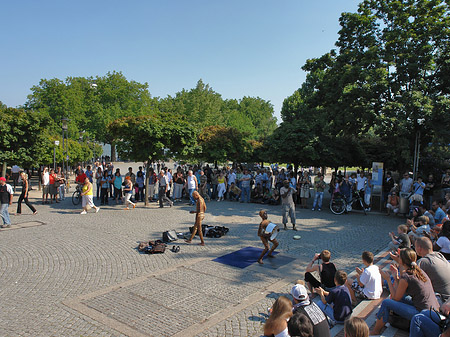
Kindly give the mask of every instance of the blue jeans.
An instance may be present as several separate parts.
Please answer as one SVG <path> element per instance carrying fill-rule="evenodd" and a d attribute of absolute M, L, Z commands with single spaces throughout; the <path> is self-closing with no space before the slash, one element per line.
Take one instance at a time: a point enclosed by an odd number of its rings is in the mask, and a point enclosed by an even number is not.
<path fill-rule="evenodd" d="M 248 187 L 242 187 L 241 201 L 244 202 L 249 203 L 250 201 L 250 186 L 246 186 Z"/>
<path fill-rule="evenodd" d="M 437 323 L 441 320 L 437 313 L 431 310 L 431 317 L 430 314 L 430 310 L 424 310 L 417 314 L 412 318 L 410 326 L 410 337 L 435 337 L 439 336 L 441 332 L 439 327 Z"/>
<path fill-rule="evenodd" d="M 3 223 L 6 225 L 10 225 L 11 223 L 8 210 L 9 204 L 10 203 L 4 203 L 6 204 L 1 204 L 0 211 L 0 215 L 3 220 Z"/>
<path fill-rule="evenodd" d="M 313 208 L 315 208 L 318 202 L 318 208 L 320 209 L 322 208 L 322 204 L 324 192 L 317 192 L 316 190 L 315 195 L 315 196 L 313 204 Z"/>
<path fill-rule="evenodd" d="M 382 319 L 384 323 L 388 323 L 389 315 L 390 310 L 394 311 L 398 315 L 409 320 L 411 320 L 413 316 L 419 313 L 419 312 L 413 305 L 411 300 L 403 298 L 401 301 L 397 301 L 390 299 L 386 299 L 382 301 L 381 307 L 376 316 L 378 319 Z"/>
<path fill-rule="evenodd" d="M 190 203 L 194 205 L 196 203 L 195 200 L 192 195 L 195 190 L 196 189 L 188 189 L 190 199 Z"/>
<path fill-rule="evenodd" d="M 345 322 L 341 321 L 336 321 L 334 317 L 333 307 L 329 304 L 325 304 L 320 300 L 317 304 L 322 311 L 333 321 L 339 324 L 343 324 Z"/>

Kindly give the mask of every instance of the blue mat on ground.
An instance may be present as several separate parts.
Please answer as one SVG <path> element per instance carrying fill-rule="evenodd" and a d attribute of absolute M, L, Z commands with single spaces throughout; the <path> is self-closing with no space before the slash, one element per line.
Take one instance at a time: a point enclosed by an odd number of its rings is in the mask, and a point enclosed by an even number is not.
<path fill-rule="evenodd" d="M 263 250 L 264 249 L 252 247 L 246 247 L 239 250 L 219 257 L 213 260 L 213 261 L 221 263 L 227 265 L 240 268 L 245 268 L 254 263 L 257 262 L 258 259 Z M 266 253 L 262 261 L 271 260 L 276 260 L 274 259 L 268 258 Z M 278 252 L 274 252 L 273 256 L 279 253 Z"/>

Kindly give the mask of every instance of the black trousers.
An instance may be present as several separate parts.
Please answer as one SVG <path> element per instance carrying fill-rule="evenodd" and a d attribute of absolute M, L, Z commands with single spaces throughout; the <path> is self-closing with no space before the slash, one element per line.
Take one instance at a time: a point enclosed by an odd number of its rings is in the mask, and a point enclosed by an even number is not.
<path fill-rule="evenodd" d="M 172 204 L 172 202 L 166 195 L 165 186 L 160 186 L 158 192 L 159 203 L 159 207 L 163 208 L 163 201 L 165 201 L 169 203 L 170 204 Z"/>
<path fill-rule="evenodd" d="M 25 191 L 22 191 L 21 195 L 19 196 L 17 208 L 17 213 L 20 214 L 21 212 L 21 204 L 23 200 L 25 203 L 30 209 L 33 213 L 37 211 L 36 210 L 33 206 L 28 200 L 28 197 L 25 197 Z"/>
<path fill-rule="evenodd" d="M 322 286 L 320 281 L 315 278 L 310 272 L 306 272 L 305 275 L 305 282 L 306 282 L 310 283 L 313 288 L 317 288 Z"/>
<path fill-rule="evenodd" d="M 108 204 L 108 189 L 106 188 L 101 188 L 101 196 L 100 194 L 101 203 L 102 205 L 107 204 Z"/>

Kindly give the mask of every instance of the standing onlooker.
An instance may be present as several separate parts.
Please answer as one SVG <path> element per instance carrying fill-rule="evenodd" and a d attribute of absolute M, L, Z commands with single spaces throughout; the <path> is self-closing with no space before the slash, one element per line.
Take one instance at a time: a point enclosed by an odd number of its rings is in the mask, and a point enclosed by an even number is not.
<path fill-rule="evenodd" d="M 51 202 L 52 203 L 53 203 L 53 199 L 57 204 L 59 201 L 57 199 L 59 184 L 57 181 L 57 176 L 54 170 L 52 169 L 51 168 L 49 175 L 49 191 Z"/>
<path fill-rule="evenodd" d="M 195 205 L 195 200 L 193 197 L 193 192 L 197 190 L 198 190 L 198 181 L 195 175 L 193 175 L 193 171 L 191 170 L 188 171 L 188 176 L 187 176 L 185 189 L 188 193 L 189 194 L 190 202 L 191 205 Z"/>
<path fill-rule="evenodd" d="M 442 176 L 441 183 L 441 188 L 442 190 L 441 195 L 441 199 L 444 199 L 445 194 L 450 192 L 450 169 L 447 169 L 445 174 Z"/>
<path fill-rule="evenodd" d="M 168 188 L 166 194 L 167 198 L 170 198 L 170 192 L 173 188 L 173 179 L 172 170 L 170 169 L 166 169 L 166 175 L 168 183 Z"/>
<path fill-rule="evenodd" d="M 383 203 L 387 201 L 387 199 L 395 185 L 395 182 L 390 171 L 387 171 L 383 183 Z"/>
<path fill-rule="evenodd" d="M 425 182 L 425 187 L 423 195 L 424 195 L 425 203 L 428 208 L 431 208 L 435 186 L 435 182 L 433 174 L 429 174 L 426 181 Z"/>
<path fill-rule="evenodd" d="M 118 201 L 122 199 L 122 183 L 123 181 L 120 173 L 120 169 L 116 169 L 116 172 L 113 179 L 112 178 L 111 182 L 114 188 L 114 197 L 116 201 L 116 205 L 117 204 L 120 202 Z"/>
<path fill-rule="evenodd" d="M 13 191 L 16 192 L 16 186 L 18 185 L 18 181 L 21 169 L 18 165 L 14 165 L 11 167 L 11 171 L 13 182 Z"/>
<path fill-rule="evenodd" d="M 356 191 L 360 196 L 363 202 L 363 207 L 367 209 L 367 205 L 365 201 L 365 191 L 367 184 L 367 178 L 364 173 L 364 171 L 360 171 L 360 175 L 356 177 Z"/>
<path fill-rule="evenodd" d="M 88 177 L 86 177 L 85 180 L 81 193 L 82 199 L 82 204 L 83 210 L 80 214 L 87 214 L 87 212 L 91 207 L 95 209 L 96 213 L 100 210 L 100 207 L 96 207 L 93 201 L 93 187 L 91 182 L 90 182 Z"/>
<path fill-rule="evenodd" d="M 11 227 L 11 223 L 8 209 L 9 205 L 12 205 L 13 195 L 13 191 L 12 186 L 6 183 L 6 179 L 4 177 L 0 177 L 0 201 L 1 205 L 0 210 L 0 215 L 3 221 L 2 229 L 3 228 L 7 228 Z"/>
<path fill-rule="evenodd" d="M 371 196 L 373 188 L 372 178 L 372 174 L 369 173 L 367 177 L 367 180 L 364 192 L 364 200 L 366 207 L 366 211 L 371 211 Z"/>
<path fill-rule="evenodd" d="M 207 192 L 207 176 L 205 175 L 203 170 L 200 171 L 200 172 L 199 191 L 201 196 L 205 199 L 205 198 L 209 200 L 207 201 L 211 201 L 209 194 Z M 230 188 L 230 196 L 231 194 L 231 186 Z"/>
<path fill-rule="evenodd" d="M 110 178 L 107 171 L 105 171 L 104 170 L 103 175 L 100 181 L 101 189 L 101 193 L 100 197 L 101 201 L 101 205 L 107 205 L 108 203 L 108 190 L 110 187 Z"/>
<path fill-rule="evenodd" d="M 101 187 L 101 182 L 102 176 L 103 176 L 101 167 L 98 167 L 96 172 L 95 175 L 97 190 L 96 197 L 98 201 L 100 193 Z"/>
<path fill-rule="evenodd" d="M 283 214 L 282 221 L 285 229 L 287 229 L 288 215 L 289 215 L 294 230 L 296 230 L 296 226 L 295 205 L 293 199 L 293 194 L 297 192 L 295 188 L 290 187 L 288 179 L 283 182 L 284 186 L 280 189 L 280 193 L 282 200 L 282 204 Z"/>
<path fill-rule="evenodd" d="M 159 207 L 163 209 L 163 201 L 165 201 L 169 203 L 170 207 L 174 206 L 173 205 L 173 203 L 166 195 L 166 194 L 168 187 L 168 180 L 166 175 L 164 169 L 160 169 L 158 177 L 159 185 L 158 197 L 159 199 Z"/>
<path fill-rule="evenodd" d="M 211 199 L 215 199 L 217 198 L 218 182 L 218 178 L 219 174 L 218 174 L 217 170 L 212 170 L 210 177 L 211 177 L 212 193 Z"/>
<path fill-rule="evenodd" d="M 223 171 L 221 171 L 219 176 L 218 179 L 218 196 L 217 201 L 219 201 L 224 200 L 224 196 L 226 192 L 227 181 L 225 176 L 224 175 Z"/>
<path fill-rule="evenodd" d="M 48 203 L 49 185 L 50 182 L 48 168 L 46 167 L 45 166 L 41 176 L 42 188 L 42 204 L 47 203 Z"/>
<path fill-rule="evenodd" d="M 405 172 L 403 176 L 403 179 L 400 180 L 400 197 L 406 198 L 409 197 L 410 194 L 412 189 L 413 183 L 414 183 L 412 178 L 410 178 L 409 173 L 410 172 Z"/>
<path fill-rule="evenodd" d="M 130 177 L 133 187 L 134 186 L 136 182 L 136 176 L 132 171 L 132 167 L 130 167 L 129 166 L 128 171 L 125 175 L 125 179 L 126 177 Z"/>
<path fill-rule="evenodd" d="M 93 181 L 93 176 L 94 174 L 92 170 L 91 171 L 91 167 L 89 164 L 86 169 L 85 173 L 92 185 Z"/>
<path fill-rule="evenodd" d="M 125 198 L 125 210 L 129 210 L 129 205 L 130 203 L 133 207 L 133 210 L 136 206 L 137 205 L 130 200 L 132 195 L 133 187 L 134 186 L 131 180 L 131 178 L 130 176 L 126 176 L 125 179 L 125 185 L 123 190 Z"/>
<path fill-rule="evenodd" d="M 311 179 L 308 172 L 306 171 L 305 171 L 300 179 L 299 183 L 300 185 L 300 190 L 301 208 L 307 208 L 307 201 L 310 197 L 310 193 Z"/>
<path fill-rule="evenodd" d="M 37 212 L 35 208 L 31 204 L 28 200 L 28 196 L 29 186 L 28 176 L 25 174 L 26 173 L 22 171 L 19 173 L 22 181 L 22 191 L 20 196 L 18 200 L 17 210 L 16 214 L 19 215 L 21 214 L 21 205 L 23 200 L 27 206 L 28 206 L 33 213 L 33 215 L 37 214 Z"/>
<path fill-rule="evenodd" d="M 138 201 L 144 201 L 144 188 L 145 180 L 142 171 L 138 171 L 137 174 L 136 179 L 136 183 L 138 187 L 138 192 L 135 197 L 135 200 Z"/>
<path fill-rule="evenodd" d="M 149 173 L 149 189 L 148 193 L 149 201 L 152 202 L 154 197 L 156 184 L 158 181 L 157 175 L 156 174 L 153 168 L 150 168 Z"/>
<path fill-rule="evenodd" d="M 60 201 L 65 200 L 65 193 L 66 183 L 65 176 L 61 168 L 62 167 L 58 167 L 57 175 L 57 179 L 59 183 L 58 194 L 59 192 L 59 197 Z"/>
<path fill-rule="evenodd" d="M 318 211 L 321 211 L 323 198 L 324 191 L 326 187 L 326 183 L 324 182 L 324 178 L 322 174 L 318 173 L 314 180 L 314 183 L 315 195 L 312 210 L 314 211 L 317 205 L 318 207 Z"/>
<path fill-rule="evenodd" d="M 180 165 L 177 169 L 177 171 L 174 177 L 174 190 L 173 195 L 174 201 L 181 201 L 183 188 L 185 183 L 185 181 L 183 173 L 181 168 Z"/>
<path fill-rule="evenodd" d="M 244 202 L 249 203 L 250 201 L 250 182 L 252 178 L 247 169 L 245 169 L 243 174 L 240 180 L 241 192 L 242 190 L 241 197 L 241 202 Z"/>

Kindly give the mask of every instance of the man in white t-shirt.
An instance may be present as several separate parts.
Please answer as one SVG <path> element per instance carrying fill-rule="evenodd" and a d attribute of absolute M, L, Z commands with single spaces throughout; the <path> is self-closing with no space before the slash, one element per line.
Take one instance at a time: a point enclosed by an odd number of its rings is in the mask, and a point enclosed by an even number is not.
<path fill-rule="evenodd" d="M 349 291 L 353 302 L 356 298 L 367 299 L 379 299 L 383 291 L 382 286 L 382 280 L 380 272 L 378 267 L 373 264 L 374 257 L 372 252 L 364 251 L 362 254 L 362 261 L 366 268 L 362 269 L 357 267 L 356 270 L 357 274 L 356 278 L 353 282 L 348 278 L 346 285 Z"/>
<path fill-rule="evenodd" d="M 365 177 L 365 175 L 363 171 L 361 171 L 359 176 L 356 178 L 357 188 L 356 186 L 356 191 L 361 197 L 365 208 L 367 206 L 364 200 L 365 200 L 365 190 L 367 183 L 367 177 Z"/>
<path fill-rule="evenodd" d="M 42 192 L 43 190 L 42 199 L 42 203 L 48 203 L 49 185 L 50 181 L 49 176 L 49 172 L 47 167 L 44 167 L 41 180 L 42 184 Z"/>
<path fill-rule="evenodd" d="M 410 176 L 408 172 L 405 172 L 403 176 L 403 179 L 400 180 L 400 196 L 407 197 L 411 192 L 413 185 L 413 180 Z"/>

